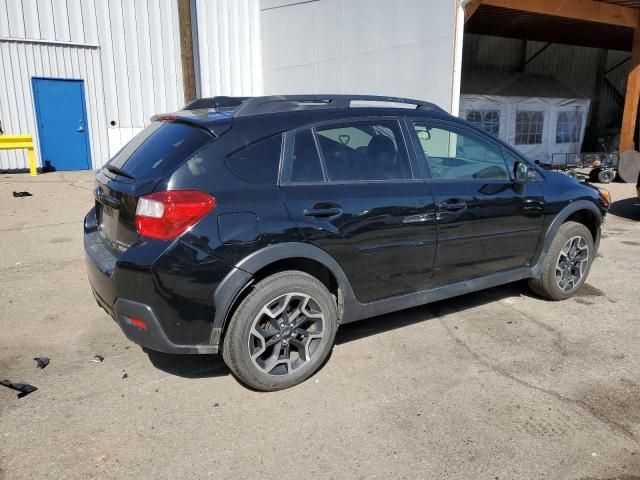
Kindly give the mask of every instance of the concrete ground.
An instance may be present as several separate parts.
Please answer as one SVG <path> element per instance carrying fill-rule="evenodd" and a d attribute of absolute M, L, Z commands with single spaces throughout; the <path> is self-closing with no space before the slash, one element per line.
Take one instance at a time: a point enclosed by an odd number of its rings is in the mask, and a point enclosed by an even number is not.
<path fill-rule="evenodd" d="M 234 379 L 218 357 L 151 355 L 130 343 L 94 301 L 85 276 L 81 233 L 82 217 L 92 204 L 92 172 L 47 174 L 34 178 L 24 175 L 0 176 L 0 378 L 34 384 L 39 390 L 19 400 L 12 390 L 0 387 L 0 477 L 9 479 L 54 478 L 295 478 L 627 479 L 640 479 L 640 210 L 633 185 L 610 184 L 615 202 L 607 223 L 599 259 L 580 295 L 557 304 L 534 297 L 521 282 L 342 327 L 332 356 L 324 368 L 306 383 L 286 391 L 265 394 L 247 390 Z M 35 356 L 50 356 L 51 364 L 43 370 L 36 369 Z M 13 198 L 12 191 L 29 190 L 33 197 Z M 104 356 L 103 363 L 89 362 L 97 354 Z"/>

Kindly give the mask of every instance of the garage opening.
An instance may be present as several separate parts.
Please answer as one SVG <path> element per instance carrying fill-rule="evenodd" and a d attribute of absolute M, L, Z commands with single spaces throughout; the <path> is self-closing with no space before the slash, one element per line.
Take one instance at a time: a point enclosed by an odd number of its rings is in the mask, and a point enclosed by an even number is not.
<path fill-rule="evenodd" d="M 620 163 L 620 174 L 627 173 L 626 181 L 635 181 L 640 164 L 636 151 L 638 143 L 638 103 L 640 96 L 640 0 L 611 0 L 607 1 L 573 0 L 550 2 L 539 0 L 472 0 L 466 2 L 459 115 L 514 145 L 531 158 L 549 166 L 572 163 L 605 160 Z M 605 157 L 589 156 L 593 153 L 609 153 Z"/>

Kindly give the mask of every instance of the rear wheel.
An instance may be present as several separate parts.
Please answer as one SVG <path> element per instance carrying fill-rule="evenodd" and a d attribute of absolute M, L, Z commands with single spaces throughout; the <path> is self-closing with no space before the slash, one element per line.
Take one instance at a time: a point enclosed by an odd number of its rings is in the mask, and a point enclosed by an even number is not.
<path fill-rule="evenodd" d="M 595 254 L 594 245 L 591 233 L 587 227 L 582 224 L 570 221 L 561 225 L 551 245 L 544 261 L 542 275 L 538 278 L 529 280 L 529 285 L 534 292 L 551 300 L 564 300 L 574 295 L 584 283 L 589 272 Z"/>
<path fill-rule="evenodd" d="M 253 290 L 241 303 L 231 318 L 223 343 L 223 359 L 235 376 L 246 385 L 257 390 L 270 391 L 288 388 L 305 380 L 318 370 L 331 351 L 336 333 L 338 316 L 335 299 L 321 282 L 308 274 L 297 271 L 285 271 L 271 276 L 259 282 Z"/>

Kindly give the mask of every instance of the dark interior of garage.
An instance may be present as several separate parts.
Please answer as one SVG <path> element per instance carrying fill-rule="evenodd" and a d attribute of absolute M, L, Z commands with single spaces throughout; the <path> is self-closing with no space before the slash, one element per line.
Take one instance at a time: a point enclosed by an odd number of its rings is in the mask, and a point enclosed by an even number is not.
<path fill-rule="evenodd" d="M 494 95 L 503 85 L 500 78 L 519 78 L 531 88 L 517 91 L 519 98 L 530 97 L 526 104 L 532 104 L 536 98 L 558 97 L 589 100 L 585 113 L 574 114 L 562 105 L 552 111 L 553 115 L 538 116 L 549 139 L 549 158 L 556 150 L 563 151 L 555 140 L 561 141 L 573 132 L 584 133 L 578 144 L 581 152 L 638 150 L 638 98 L 640 91 L 640 29 L 640 0 L 627 0 L 546 2 L 538 0 L 511 1 L 507 0 L 471 0 L 465 7 L 465 29 L 461 89 L 461 115 L 472 121 L 481 118 L 483 110 L 465 109 L 464 95 Z M 519 110 L 507 119 L 518 124 L 501 126 L 500 137 L 511 135 L 510 141 L 516 143 L 541 141 L 539 137 L 522 135 L 522 129 L 538 127 L 521 127 L 522 119 L 531 119 Z"/>

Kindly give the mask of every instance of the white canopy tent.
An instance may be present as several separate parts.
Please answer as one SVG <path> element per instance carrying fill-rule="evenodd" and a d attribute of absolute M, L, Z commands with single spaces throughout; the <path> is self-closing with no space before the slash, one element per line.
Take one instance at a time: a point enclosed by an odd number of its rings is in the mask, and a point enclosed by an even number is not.
<path fill-rule="evenodd" d="M 580 153 L 589 113 L 590 100 L 563 85 L 553 77 L 540 75 L 518 74 L 507 74 L 499 72 L 473 72 L 463 79 L 460 112 L 460 117 L 478 125 L 512 145 L 530 158 L 547 164 L 564 162 L 564 159 L 553 162 L 553 153 Z"/>

